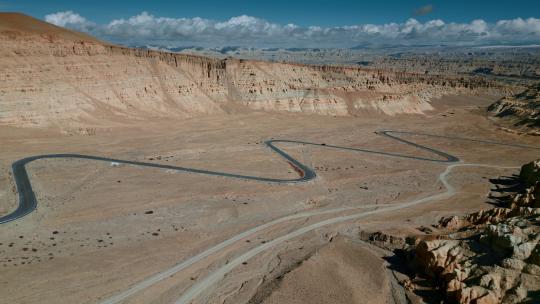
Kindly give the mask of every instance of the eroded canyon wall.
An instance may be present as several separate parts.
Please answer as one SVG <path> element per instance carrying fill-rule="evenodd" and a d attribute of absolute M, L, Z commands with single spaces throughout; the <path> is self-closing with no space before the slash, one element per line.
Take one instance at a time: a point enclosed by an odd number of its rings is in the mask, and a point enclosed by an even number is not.
<path fill-rule="evenodd" d="M 503 125 L 510 127 L 512 129 L 516 129 L 536 135 L 540 135 L 540 82 L 531 85 L 521 92 L 513 95 L 502 98 L 491 105 L 488 109 L 492 114 L 500 119 L 498 122 Z"/>
<path fill-rule="evenodd" d="M 19 126 L 58 126 L 63 129 L 102 125 L 105 121 L 109 123 L 127 123 L 144 119 L 164 117 L 181 118 L 204 114 L 226 113 L 240 109 L 297 112 L 325 115 L 360 115 L 364 113 L 394 115 L 408 113 L 422 113 L 431 109 L 429 101 L 432 97 L 479 89 L 502 89 L 493 83 L 477 77 L 464 78 L 367 70 L 340 66 L 318 66 L 232 59 L 219 60 L 200 56 L 125 48 L 92 41 L 75 41 L 52 35 L 36 35 L 2 32 L 0 38 L 0 124 Z"/>

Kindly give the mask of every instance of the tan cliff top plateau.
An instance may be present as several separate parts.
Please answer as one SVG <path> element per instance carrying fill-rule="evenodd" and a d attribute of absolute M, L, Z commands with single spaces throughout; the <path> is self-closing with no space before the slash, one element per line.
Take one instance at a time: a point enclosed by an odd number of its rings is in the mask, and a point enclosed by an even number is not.
<path fill-rule="evenodd" d="M 32 35 L 53 35 L 59 38 L 72 41 L 82 41 L 103 44 L 111 44 L 99 40 L 89 35 L 75 31 L 62 28 L 21 13 L 7 12 L 0 12 L 0 33 L 4 33 L 15 34 L 13 33 Z"/>

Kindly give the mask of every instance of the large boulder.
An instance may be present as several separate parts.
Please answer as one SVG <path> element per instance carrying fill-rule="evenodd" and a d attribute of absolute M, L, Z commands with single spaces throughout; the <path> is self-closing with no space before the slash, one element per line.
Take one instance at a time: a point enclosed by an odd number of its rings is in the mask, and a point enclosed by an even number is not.
<path fill-rule="evenodd" d="M 499 224 L 497 225 L 488 225 L 485 230 L 485 234 L 481 235 L 480 242 L 488 246 L 496 253 L 501 256 L 506 256 L 510 255 L 515 247 L 523 242 L 524 235 L 520 228 L 513 226 L 505 224 Z"/>
<path fill-rule="evenodd" d="M 529 187 L 534 186 L 539 180 L 540 182 L 540 160 L 537 160 L 524 165 L 523 165 L 520 171 L 520 178 L 524 181 L 528 188 Z"/>
<path fill-rule="evenodd" d="M 446 274 L 452 273 L 460 259 L 464 256 L 463 247 L 462 249 L 458 240 L 443 240 L 439 239 L 437 240 L 421 241 L 416 247 L 414 258 L 415 265 L 425 274 L 433 278 L 436 278 Z"/>

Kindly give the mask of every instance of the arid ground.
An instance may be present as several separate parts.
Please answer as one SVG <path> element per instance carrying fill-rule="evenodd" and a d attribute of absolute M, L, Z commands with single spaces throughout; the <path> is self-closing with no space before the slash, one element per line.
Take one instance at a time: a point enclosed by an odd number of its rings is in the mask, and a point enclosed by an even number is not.
<path fill-rule="evenodd" d="M 436 56 L 377 61 L 373 66 L 318 65 L 202 56 L 118 46 L 17 13 L 0 13 L 0 303 L 293 303 L 410 303 L 456 297 L 458 303 L 513 303 L 538 298 L 540 286 L 540 191 L 540 162 L 529 165 L 529 187 L 516 195 L 508 208 L 495 208 L 493 193 L 506 194 L 497 183 L 519 180 L 520 166 L 539 158 L 540 146 L 538 101 L 538 86 L 529 86 L 538 68 L 526 51 L 499 62 L 492 61 L 512 53 L 504 51 L 470 63 L 469 55 L 446 61 Z M 502 253 L 487 269 L 473 247 L 487 237 L 488 253 Z M 69 157 L 41 158 L 28 162 L 28 157 L 59 154 L 86 155 L 95 159 Z M 413 260 L 425 266 L 416 273 L 403 252 L 417 253 Z M 457 217 L 486 209 L 476 221 Z"/>
<path fill-rule="evenodd" d="M 438 178 L 449 164 L 297 144 L 279 144 L 280 148 L 316 171 L 317 179 L 304 184 L 274 184 L 77 159 L 45 159 L 30 163 L 27 168 L 38 202 L 37 210 L 22 218 L 2 225 L 0 236 L 0 303 L 112 303 L 110 299 L 218 244 L 254 227 L 276 220 L 275 224 L 234 241 L 183 269 L 170 274 L 120 299 L 128 303 L 170 303 L 178 300 L 197 284 L 204 288 L 193 297 L 194 303 L 381 303 L 404 301 L 404 295 L 385 259 L 389 253 L 360 241 L 360 231 L 399 230 L 404 234 L 421 226 L 433 223 L 443 216 L 490 208 L 486 196 L 490 189 L 490 178 L 515 174 L 519 170 L 482 167 L 457 167 L 448 174 L 448 181 L 457 191 L 451 198 L 429 200 L 404 208 L 385 211 L 385 207 L 406 203 L 446 191 Z M 55 153 L 75 153 L 277 178 L 293 178 L 298 176 L 294 169 L 262 143 L 269 139 L 287 139 L 374 150 L 413 156 L 436 157 L 429 153 L 374 133 L 378 130 L 396 130 L 536 146 L 540 147 L 540 138 L 513 134 L 497 129 L 485 115 L 485 108 L 494 101 L 494 97 L 458 95 L 432 101 L 434 110 L 421 115 L 342 117 L 281 113 L 250 112 L 228 115 L 211 115 L 189 119 L 149 120 L 102 129 L 91 136 L 62 134 L 53 128 L 31 129 L 5 126 L 0 128 L 1 153 L 0 212 L 5 215 L 17 206 L 17 194 L 10 169 L 14 160 L 33 155 Z M 463 163 L 516 167 L 537 157 L 538 150 L 496 145 L 470 141 L 412 135 L 398 135 L 402 138 L 458 156 Z M 204 285 L 204 280 L 243 254 L 277 238 L 275 243 L 237 265 L 216 283 Z M 327 219 L 380 209 L 368 216 L 327 224 L 281 242 L 279 237 Z"/>

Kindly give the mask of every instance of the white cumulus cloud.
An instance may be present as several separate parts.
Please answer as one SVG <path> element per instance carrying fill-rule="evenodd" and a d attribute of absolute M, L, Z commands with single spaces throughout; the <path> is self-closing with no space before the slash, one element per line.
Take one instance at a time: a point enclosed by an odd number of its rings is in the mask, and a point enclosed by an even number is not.
<path fill-rule="evenodd" d="M 358 45 L 373 44 L 407 45 L 420 44 L 476 45 L 487 43 L 540 43 L 540 19 L 534 18 L 522 19 L 500 20 L 494 23 L 488 23 L 480 19 L 465 23 L 447 23 L 439 19 L 422 22 L 412 18 L 402 23 L 372 24 L 364 24 L 336 27 L 308 26 L 304 27 L 293 24 L 282 25 L 252 16 L 242 15 L 223 21 L 210 20 L 198 17 L 186 18 L 157 17 L 146 12 L 124 19 L 113 20 L 106 24 L 95 24 L 73 11 L 67 11 L 46 15 L 45 20 L 56 25 L 86 32 L 117 43 L 134 44 L 142 44 L 165 43 L 170 46 L 194 45 L 207 46 L 218 46 L 235 45 L 253 47 L 350 47 Z"/>
<path fill-rule="evenodd" d="M 66 11 L 64 12 L 60 12 L 49 14 L 45 16 L 45 21 L 53 24 L 59 26 L 87 32 L 92 31 L 97 25 L 94 23 L 89 21 L 85 18 L 78 14 L 71 11 Z"/>

